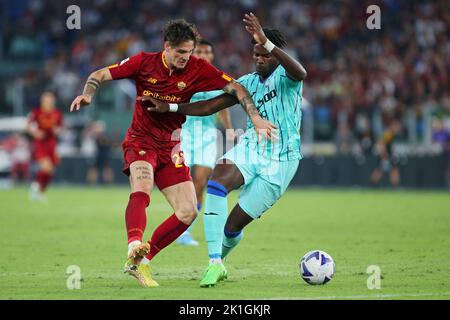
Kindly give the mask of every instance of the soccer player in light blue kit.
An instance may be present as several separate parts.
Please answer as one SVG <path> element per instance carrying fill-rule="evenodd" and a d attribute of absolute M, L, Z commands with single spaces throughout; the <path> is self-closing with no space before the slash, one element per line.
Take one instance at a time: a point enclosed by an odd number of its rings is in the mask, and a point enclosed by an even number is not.
<path fill-rule="evenodd" d="M 200 283 L 200 287 L 210 287 L 227 278 L 227 272 L 222 261 L 242 239 L 244 227 L 270 209 L 284 193 L 295 174 L 302 156 L 300 152 L 300 136 L 302 93 L 303 81 L 306 76 L 305 68 L 281 49 L 287 44 L 279 30 L 262 28 L 256 16 L 251 13 L 244 16 L 245 29 L 252 35 L 254 42 L 253 56 L 257 72 L 245 75 L 238 80 L 250 93 L 261 116 L 279 128 L 275 131 L 256 132 L 252 124 L 248 121 L 247 131 L 239 143 L 222 157 L 225 163 L 217 164 L 208 183 L 204 217 L 205 231 L 210 261 Z M 155 106 L 148 109 L 154 112 L 177 112 L 189 115 L 208 115 L 233 105 L 238 101 L 230 95 L 224 94 L 215 98 L 188 104 L 171 105 L 151 99 Z M 227 196 L 229 192 L 242 187 L 237 205 L 233 209 L 228 217 Z M 260 139 L 261 134 L 271 140 Z"/>
<path fill-rule="evenodd" d="M 227 139 L 234 139 L 230 116 L 228 108 L 209 116 L 188 116 L 185 123 L 182 125 L 181 138 L 181 148 L 184 153 L 185 163 L 190 166 L 197 199 L 197 208 L 200 213 L 203 201 L 203 194 L 208 180 L 211 175 L 216 163 L 217 157 L 217 131 L 216 124 L 219 119 L 227 133 Z M 214 57 L 214 45 L 203 38 L 197 45 L 194 50 L 194 56 L 204 59 L 212 64 Z M 195 224 L 193 222 L 190 227 L 177 239 L 177 244 L 194 246 L 199 244 L 192 236 L 192 229 Z M 215 97 L 225 92 L 218 90 L 214 91 L 195 93 L 189 102 L 205 100 Z"/>

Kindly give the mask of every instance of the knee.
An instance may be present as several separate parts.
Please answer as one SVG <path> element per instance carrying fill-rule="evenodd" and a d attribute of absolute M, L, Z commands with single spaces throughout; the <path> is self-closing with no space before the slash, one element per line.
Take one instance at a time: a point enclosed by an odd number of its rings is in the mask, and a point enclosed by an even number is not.
<path fill-rule="evenodd" d="M 152 186 L 152 185 L 151 181 L 138 181 L 140 182 L 133 181 L 132 188 L 133 189 L 132 192 L 144 192 L 148 194 L 149 195 L 151 194 Z"/>
<path fill-rule="evenodd" d="M 192 179 L 195 187 L 195 190 L 197 198 L 202 195 L 204 190 L 207 183 L 207 179 L 203 178 L 200 178 L 196 177 Z"/>
<path fill-rule="evenodd" d="M 49 175 L 53 175 L 54 169 L 53 171 L 53 167 L 50 166 L 46 166 L 41 169 L 45 172 L 45 173 Z"/>
<path fill-rule="evenodd" d="M 52 175 L 54 170 L 53 165 L 48 161 L 42 162 L 40 166 L 42 171 L 47 174 Z"/>
<path fill-rule="evenodd" d="M 196 174 L 192 176 L 194 185 L 205 186 L 206 183 L 208 179 L 207 175 L 206 177 L 202 175 L 198 174 Z"/>
<path fill-rule="evenodd" d="M 213 175 L 208 182 L 208 183 L 211 182 L 216 183 L 220 185 L 225 188 L 227 193 L 228 193 L 232 191 L 233 189 L 231 182 L 227 179 L 219 175 L 215 176 Z"/>
<path fill-rule="evenodd" d="M 179 208 L 175 213 L 178 219 L 182 222 L 188 225 L 190 225 L 196 218 L 198 214 L 197 206 L 193 203 L 188 205 L 187 204 Z"/>

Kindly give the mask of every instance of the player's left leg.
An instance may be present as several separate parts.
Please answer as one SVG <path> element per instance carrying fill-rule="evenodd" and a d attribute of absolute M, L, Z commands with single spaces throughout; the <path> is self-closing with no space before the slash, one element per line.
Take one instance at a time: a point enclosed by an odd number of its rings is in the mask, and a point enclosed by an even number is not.
<path fill-rule="evenodd" d="M 252 221 L 259 218 L 279 200 L 286 190 L 289 184 L 297 171 L 299 160 L 287 161 L 282 162 L 274 161 L 261 165 L 258 171 L 260 175 L 249 184 L 245 185 L 239 196 L 238 204 L 237 204 L 228 218 L 224 230 L 222 252 L 222 259 L 226 258 L 229 254 L 231 250 L 237 246 L 243 237 L 243 229 Z"/>
<path fill-rule="evenodd" d="M 282 195 L 285 189 L 280 184 L 268 181 L 265 177 L 258 176 L 249 184 L 244 186 L 239 196 L 238 203 L 228 217 L 223 231 L 222 250 L 222 259 L 225 259 L 234 248 L 239 244 L 243 237 L 243 229 L 251 222 L 256 219 L 261 217 L 265 212 L 275 204 Z"/>
<path fill-rule="evenodd" d="M 196 217 L 197 215 L 195 190 L 192 181 L 186 181 L 167 187 L 161 190 L 164 195 L 174 210 L 174 214 L 173 214 L 155 229 L 149 242 L 150 246 L 150 251 L 142 263 L 148 263 L 158 253 L 170 244 L 182 234 L 189 226 Z"/>
<path fill-rule="evenodd" d="M 225 258 L 233 248 L 239 244 L 243 237 L 243 229 L 251 222 L 255 219 L 249 215 L 241 208 L 239 204 L 236 204 L 229 216 L 225 224 L 223 240 L 222 245 L 222 258 L 225 259 Z"/>

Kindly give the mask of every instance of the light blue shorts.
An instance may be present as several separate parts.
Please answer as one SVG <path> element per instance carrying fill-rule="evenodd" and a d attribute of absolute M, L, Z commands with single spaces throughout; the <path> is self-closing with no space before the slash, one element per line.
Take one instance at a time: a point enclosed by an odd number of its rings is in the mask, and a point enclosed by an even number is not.
<path fill-rule="evenodd" d="M 181 150 L 183 151 L 185 163 L 191 167 L 196 165 L 208 167 L 212 169 L 214 168 L 217 160 L 217 129 L 215 128 L 209 128 L 201 132 L 192 132 L 192 130 L 186 130 L 183 128 L 181 132 Z"/>
<path fill-rule="evenodd" d="M 226 153 L 221 159 L 227 159 L 232 161 L 240 171 L 244 178 L 244 184 L 240 193 L 238 203 L 241 208 L 250 216 L 254 219 L 258 218 L 265 212 L 274 205 L 279 198 L 283 195 L 297 171 L 300 160 L 283 161 L 271 160 L 258 154 L 257 151 L 251 148 L 244 142 L 240 142 L 233 148 Z"/>

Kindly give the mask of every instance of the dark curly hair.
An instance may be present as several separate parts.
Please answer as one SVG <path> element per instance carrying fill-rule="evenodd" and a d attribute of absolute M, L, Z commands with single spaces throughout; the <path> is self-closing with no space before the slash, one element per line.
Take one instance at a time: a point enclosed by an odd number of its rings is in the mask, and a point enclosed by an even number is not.
<path fill-rule="evenodd" d="M 198 43 L 198 45 L 206 45 L 210 46 L 213 54 L 215 54 L 215 48 L 214 44 L 210 41 L 205 39 L 201 39 Z"/>
<path fill-rule="evenodd" d="M 176 20 L 172 20 L 167 23 L 163 31 L 164 37 L 164 41 L 168 41 L 171 46 L 177 46 L 184 42 L 191 40 L 196 44 L 200 41 L 200 36 L 195 25 L 190 23 L 183 19 L 178 19 Z"/>

